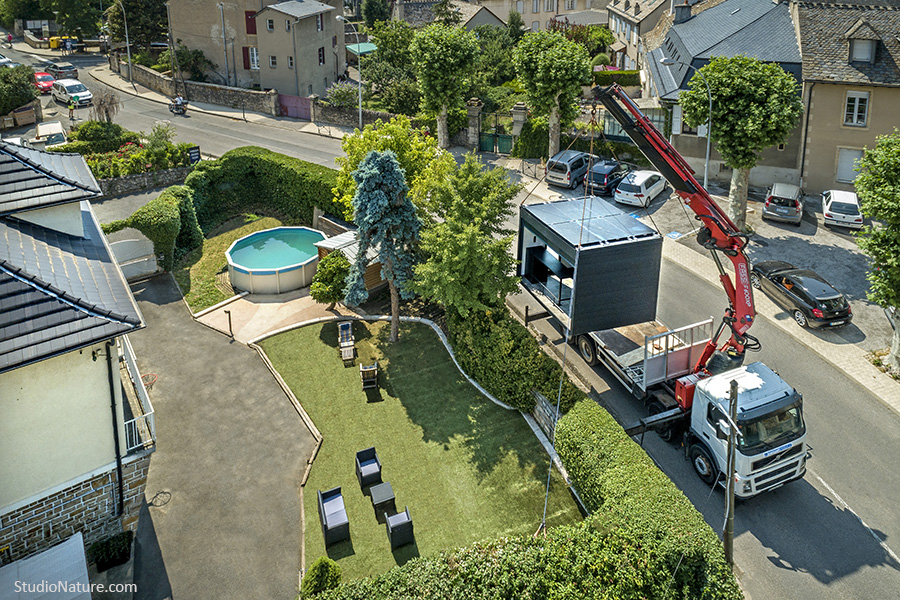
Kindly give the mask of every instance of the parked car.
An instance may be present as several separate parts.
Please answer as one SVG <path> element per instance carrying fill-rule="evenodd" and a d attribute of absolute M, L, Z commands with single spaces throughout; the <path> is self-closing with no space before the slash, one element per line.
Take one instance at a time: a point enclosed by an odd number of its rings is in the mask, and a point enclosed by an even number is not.
<path fill-rule="evenodd" d="M 60 121 L 50 121 L 37 124 L 37 133 L 34 139 L 28 140 L 27 147 L 37 148 L 42 150 L 67 143 L 67 137 L 65 129 Z"/>
<path fill-rule="evenodd" d="M 641 170 L 628 173 L 615 188 L 614 199 L 617 203 L 636 206 L 647 207 L 657 197 L 665 191 L 667 182 L 659 172 Z"/>
<path fill-rule="evenodd" d="M 593 195 L 611 195 L 619 183 L 627 174 L 631 170 L 630 166 L 610 159 L 602 159 L 592 164 L 591 169 L 586 172 L 584 180 L 585 193 Z"/>
<path fill-rule="evenodd" d="M 601 159 L 588 153 L 572 150 L 565 150 L 556 154 L 549 160 L 545 169 L 545 176 L 548 184 L 559 185 L 574 189 L 578 184 L 582 182 L 585 174 L 592 163 Z"/>
<path fill-rule="evenodd" d="M 52 87 L 51 94 L 54 100 L 68 105 L 70 97 L 77 97 L 78 106 L 89 106 L 92 102 L 92 94 L 82 82 L 72 79 L 62 79 L 54 82 Z"/>
<path fill-rule="evenodd" d="M 34 84 L 35 86 L 41 94 L 50 93 L 55 79 L 53 76 L 45 72 L 36 72 L 34 75 Z"/>
<path fill-rule="evenodd" d="M 48 73 L 57 79 L 78 79 L 78 72 L 75 66 L 68 62 L 56 62 L 47 66 L 46 71 Z"/>
<path fill-rule="evenodd" d="M 828 190 L 822 194 L 822 206 L 825 224 L 841 226 L 859 230 L 863 224 L 863 217 L 861 213 L 857 194 L 853 192 L 834 190 Z"/>
<path fill-rule="evenodd" d="M 750 280 L 754 288 L 762 290 L 778 304 L 789 311 L 800 326 L 816 328 L 845 326 L 851 322 L 852 312 L 846 297 L 823 278 L 811 270 L 797 268 L 789 263 L 781 261 L 763 261 L 752 266 Z"/>
<path fill-rule="evenodd" d="M 0 65 L 11 62 L 13 62 L 13 61 L 4 55 L 0 54 Z"/>
<path fill-rule="evenodd" d="M 799 227 L 802 221 L 803 211 L 803 192 L 799 186 L 786 183 L 775 183 L 768 191 L 762 214 L 762 218 L 795 224 Z"/>

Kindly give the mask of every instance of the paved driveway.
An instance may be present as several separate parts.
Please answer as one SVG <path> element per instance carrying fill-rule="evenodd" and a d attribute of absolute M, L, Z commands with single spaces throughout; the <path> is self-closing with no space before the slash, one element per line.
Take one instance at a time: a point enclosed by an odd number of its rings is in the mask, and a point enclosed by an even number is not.
<path fill-rule="evenodd" d="M 151 391 L 157 426 L 157 451 L 152 457 L 146 490 L 147 504 L 140 521 L 135 560 L 136 600 L 228 598 L 293 598 L 297 592 L 301 544 L 299 482 L 314 445 L 313 436 L 255 352 L 192 320 L 169 274 L 131 286 L 148 326 L 131 337 L 141 371 L 159 375 Z"/>

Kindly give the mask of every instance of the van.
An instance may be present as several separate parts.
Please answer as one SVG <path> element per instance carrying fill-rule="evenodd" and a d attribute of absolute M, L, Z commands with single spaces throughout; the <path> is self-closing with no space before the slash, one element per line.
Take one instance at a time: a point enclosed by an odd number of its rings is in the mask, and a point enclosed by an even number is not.
<path fill-rule="evenodd" d="M 67 143 L 67 137 L 65 129 L 59 121 L 42 122 L 37 125 L 37 134 L 35 138 L 29 141 L 29 145 L 34 148 L 43 149 Z"/>
<path fill-rule="evenodd" d="M 584 152 L 572 150 L 565 150 L 556 154 L 549 160 L 545 169 L 545 175 L 547 184 L 558 185 L 574 189 L 583 179 L 591 164 L 600 160 L 598 156 L 593 156 Z"/>
<path fill-rule="evenodd" d="M 803 214 L 803 192 L 799 186 L 786 183 L 776 183 L 769 189 L 762 213 L 762 218 L 791 223 L 800 226 Z"/>

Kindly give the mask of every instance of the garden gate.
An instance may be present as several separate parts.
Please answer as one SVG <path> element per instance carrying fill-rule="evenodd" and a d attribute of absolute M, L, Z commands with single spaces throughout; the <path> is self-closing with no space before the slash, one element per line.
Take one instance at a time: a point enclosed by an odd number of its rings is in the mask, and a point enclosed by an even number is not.
<path fill-rule="evenodd" d="M 310 99 L 307 97 L 279 94 L 279 102 L 282 116 L 286 116 L 303 120 L 311 121 L 311 106 Z"/>
<path fill-rule="evenodd" d="M 513 121 L 511 113 L 486 113 L 482 115 L 481 125 L 481 129 L 479 137 L 479 151 L 503 154 L 510 154 L 514 141 L 512 130 Z"/>

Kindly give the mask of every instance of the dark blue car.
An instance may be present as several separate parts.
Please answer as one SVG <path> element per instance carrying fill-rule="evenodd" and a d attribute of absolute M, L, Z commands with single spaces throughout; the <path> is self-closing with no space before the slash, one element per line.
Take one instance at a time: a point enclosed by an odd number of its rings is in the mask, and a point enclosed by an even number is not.
<path fill-rule="evenodd" d="M 631 170 L 630 166 L 610 159 L 603 159 L 593 164 L 591 169 L 585 174 L 584 182 L 586 195 L 612 195 L 617 186 L 621 181 Z"/>

